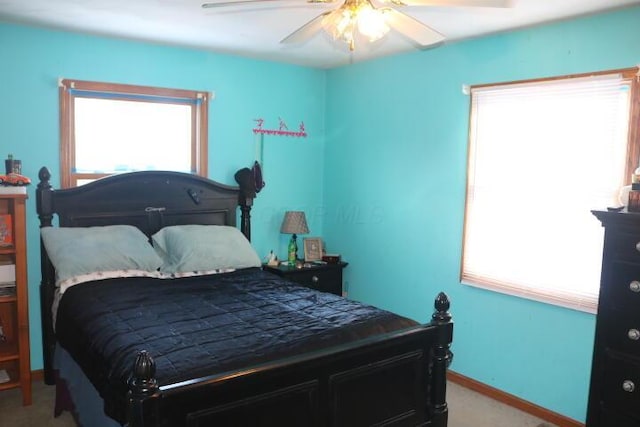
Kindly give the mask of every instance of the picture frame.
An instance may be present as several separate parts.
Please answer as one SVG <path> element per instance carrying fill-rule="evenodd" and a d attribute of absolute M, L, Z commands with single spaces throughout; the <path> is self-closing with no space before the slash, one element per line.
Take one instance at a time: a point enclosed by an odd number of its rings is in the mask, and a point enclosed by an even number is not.
<path fill-rule="evenodd" d="M 304 252 L 304 258 L 305 262 L 319 261 L 322 260 L 323 250 L 323 243 L 321 238 L 317 237 L 312 237 L 308 238 L 303 238 Z"/>

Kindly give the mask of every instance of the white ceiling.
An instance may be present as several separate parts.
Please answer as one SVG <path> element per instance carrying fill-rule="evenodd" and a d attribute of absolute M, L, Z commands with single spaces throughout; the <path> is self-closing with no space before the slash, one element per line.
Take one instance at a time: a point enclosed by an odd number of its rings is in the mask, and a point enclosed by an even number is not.
<path fill-rule="evenodd" d="M 308 4 L 303 0 L 284 0 L 267 4 L 209 9 L 203 9 L 201 5 L 205 0 L 0 0 L 0 21 L 23 23 L 94 34 L 183 46 L 321 68 L 329 68 L 373 58 L 416 49 L 415 45 L 393 31 L 384 39 L 369 46 L 358 46 L 352 55 L 342 44 L 333 41 L 323 32 L 302 45 L 281 45 L 280 40 L 316 16 L 341 4 L 340 0 L 333 4 Z M 553 21 L 639 4 L 640 0 L 513 0 L 513 7 L 505 9 L 475 7 L 413 6 L 400 9 L 445 35 L 448 42 Z"/>

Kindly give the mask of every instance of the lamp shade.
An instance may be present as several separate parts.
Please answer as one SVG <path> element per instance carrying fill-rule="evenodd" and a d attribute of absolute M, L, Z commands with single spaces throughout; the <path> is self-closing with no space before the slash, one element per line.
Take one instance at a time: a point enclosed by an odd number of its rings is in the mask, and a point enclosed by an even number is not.
<path fill-rule="evenodd" d="M 282 223 L 280 232 L 290 234 L 304 234 L 309 233 L 305 213 L 301 211 L 286 211 L 285 215 Z"/>

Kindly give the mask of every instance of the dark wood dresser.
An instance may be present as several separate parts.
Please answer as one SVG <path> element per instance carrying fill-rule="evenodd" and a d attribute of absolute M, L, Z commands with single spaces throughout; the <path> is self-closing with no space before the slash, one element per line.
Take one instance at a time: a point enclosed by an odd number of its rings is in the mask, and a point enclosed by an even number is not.
<path fill-rule="evenodd" d="M 640 213 L 593 211 L 594 215 L 600 220 L 605 228 L 605 237 L 601 281 L 587 417 L 587 427 L 640 427 Z"/>

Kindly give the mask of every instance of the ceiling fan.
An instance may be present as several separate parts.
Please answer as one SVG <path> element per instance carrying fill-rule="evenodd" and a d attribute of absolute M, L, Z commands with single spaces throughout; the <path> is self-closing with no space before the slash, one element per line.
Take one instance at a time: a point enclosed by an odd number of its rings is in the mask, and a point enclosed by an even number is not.
<path fill-rule="evenodd" d="M 421 47 L 426 47 L 442 42 L 446 37 L 425 24 L 397 9 L 414 6 L 452 6 L 504 8 L 511 6 L 511 0 L 345 0 L 306 0 L 308 6 L 332 4 L 340 4 L 337 8 L 323 12 L 281 40 L 285 44 L 302 43 L 310 39 L 323 29 L 335 40 L 340 40 L 346 43 L 350 51 L 355 51 L 356 41 L 362 39 L 372 42 L 383 38 L 392 28 L 416 43 Z M 208 2 L 201 5 L 206 9 L 280 2 L 284 0 L 238 0 L 234 1 Z"/>

